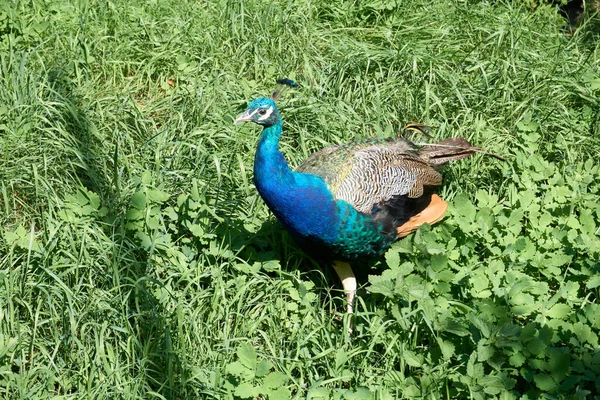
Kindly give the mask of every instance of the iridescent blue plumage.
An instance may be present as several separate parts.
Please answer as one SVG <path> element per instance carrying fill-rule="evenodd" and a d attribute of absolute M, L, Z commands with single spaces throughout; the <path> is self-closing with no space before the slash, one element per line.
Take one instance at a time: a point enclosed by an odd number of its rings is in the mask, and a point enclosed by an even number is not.
<path fill-rule="evenodd" d="M 382 225 L 375 223 L 371 216 L 359 212 L 346 201 L 335 199 L 329 187 L 323 178 L 317 175 L 292 171 L 278 148 L 282 130 L 282 120 L 273 100 L 265 98 L 259 98 L 250 103 L 246 112 L 238 118 L 238 122 L 253 121 L 265 127 L 259 139 L 254 164 L 254 182 L 261 196 L 282 224 L 306 251 L 320 258 L 350 260 L 365 256 L 376 256 L 395 239 L 395 235 L 382 235 Z"/>
<path fill-rule="evenodd" d="M 282 119 L 274 101 L 281 91 L 275 91 L 273 98 L 260 98 L 251 102 L 246 110 L 235 122 L 253 122 L 264 127 L 258 142 L 254 163 L 254 182 L 260 195 L 278 219 L 305 251 L 320 259 L 331 260 L 348 294 L 348 312 L 352 311 L 352 301 L 356 288 L 356 281 L 348 261 L 379 255 L 396 240 L 407 235 L 423 223 L 437 223 L 443 216 L 448 205 L 433 192 L 442 183 L 438 169 L 448 161 L 465 157 L 479 150 L 461 138 L 450 139 L 418 149 L 411 143 L 402 139 L 371 139 L 340 146 L 332 146 L 312 155 L 295 171 L 291 170 L 279 149 L 279 143 L 282 132 Z M 293 81 L 281 80 L 282 85 L 293 86 Z"/>

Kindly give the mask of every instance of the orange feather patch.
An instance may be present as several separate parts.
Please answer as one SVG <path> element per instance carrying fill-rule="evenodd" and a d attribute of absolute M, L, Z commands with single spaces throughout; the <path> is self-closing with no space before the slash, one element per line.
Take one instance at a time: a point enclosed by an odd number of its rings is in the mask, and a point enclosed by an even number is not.
<path fill-rule="evenodd" d="M 431 225 L 440 221 L 444 216 L 448 206 L 448 204 L 437 195 L 433 193 L 430 203 L 424 210 L 410 218 L 408 221 L 396 229 L 398 239 L 408 235 L 419 228 L 423 223 L 427 223 Z"/>

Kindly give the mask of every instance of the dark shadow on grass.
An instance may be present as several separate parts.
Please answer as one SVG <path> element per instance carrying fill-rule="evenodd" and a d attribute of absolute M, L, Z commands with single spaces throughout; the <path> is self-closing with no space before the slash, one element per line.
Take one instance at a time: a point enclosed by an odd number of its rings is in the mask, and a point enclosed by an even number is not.
<path fill-rule="evenodd" d="M 59 68 L 50 71 L 47 78 L 54 95 L 53 101 L 61 105 L 59 109 L 61 114 L 54 117 L 61 119 L 67 132 L 71 136 L 83 163 L 74 173 L 86 189 L 99 195 L 102 203 L 109 211 L 96 228 L 103 230 L 113 243 L 111 251 L 113 264 L 106 266 L 106 271 L 98 271 L 107 278 L 95 284 L 107 285 L 106 290 L 115 292 L 113 308 L 121 310 L 123 316 L 129 323 L 129 331 L 135 335 L 131 353 L 119 355 L 122 361 L 129 360 L 130 376 L 135 379 L 146 378 L 145 389 L 154 391 L 169 399 L 186 398 L 185 377 L 191 374 L 184 366 L 177 351 L 177 321 L 175 313 L 167 310 L 153 294 L 162 283 L 152 279 L 147 274 L 148 269 L 153 267 L 153 255 L 151 251 L 140 247 L 133 231 L 126 227 L 126 213 L 131 206 L 129 198 L 123 197 L 118 187 L 117 167 L 118 159 L 118 148 L 109 149 L 103 142 L 85 108 L 85 103 L 77 94 L 77 87 L 69 77 L 69 71 Z"/>

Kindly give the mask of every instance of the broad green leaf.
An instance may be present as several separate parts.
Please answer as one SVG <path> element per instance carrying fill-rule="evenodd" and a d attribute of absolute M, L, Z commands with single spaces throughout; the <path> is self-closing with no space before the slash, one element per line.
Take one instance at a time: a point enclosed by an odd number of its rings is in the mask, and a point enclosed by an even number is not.
<path fill-rule="evenodd" d="M 589 289 L 594 289 L 600 286 L 600 274 L 596 274 L 589 278 L 586 283 L 586 287 Z"/>
<path fill-rule="evenodd" d="M 141 246 L 147 250 L 151 248 L 153 243 L 152 238 L 144 232 L 138 231 L 134 235 L 140 240 Z"/>
<path fill-rule="evenodd" d="M 235 361 L 237 362 L 233 362 L 226 365 L 226 372 L 230 374 L 238 377 L 247 376 L 249 371 L 250 370 L 240 363 L 241 362 Z"/>
<path fill-rule="evenodd" d="M 152 182 L 152 175 L 151 171 L 146 170 L 142 172 L 141 178 L 141 182 L 146 185 L 150 185 Z"/>
<path fill-rule="evenodd" d="M 578 340 L 582 343 L 588 342 L 590 338 L 595 338 L 596 340 L 594 341 L 598 341 L 596 336 L 593 332 L 590 326 L 586 325 L 581 322 L 577 322 L 573 324 L 573 332 L 577 337 Z"/>
<path fill-rule="evenodd" d="M 430 263 L 431 267 L 435 272 L 439 272 L 447 268 L 448 259 L 446 255 L 444 254 L 435 254 L 430 257 Z"/>
<path fill-rule="evenodd" d="M 478 379 L 478 383 L 482 386 L 485 393 L 492 395 L 496 395 L 500 393 L 504 389 L 504 385 L 501 378 L 496 375 L 490 375 L 488 374 Z"/>
<path fill-rule="evenodd" d="M 140 210 L 136 208 L 132 208 L 128 209 L 125 215 L 128 220 L 138 220 L 142 219 L 145 215 L 143 210 Z"/>
<path fill-rule="evenodd" d="M 513 314 L 520 316 L 526 316 L 530 314 L 536 310 L 538 306 L 534 303 L 529 303 L 530 304 L 526 304 L 514 306 L 510 309 Z M 533 298 L 532 296 L 528 296 L 531 300 L 533 302 Z"/>
<path fill-rule="evenodd" d="M 144 210 L 146 207 L 146 196 L 144 192 L 142 191 L 138 191 L 132 195 L 131 200 L 131 205 L 137 209 L 138 210 Z"/>
<path fill-rule="evenodd" d="M 270 373 L 264 378 L 263 385 L 269 388 L 275 389 L 283 386 L 289 381 L 289 377 L 281 372 L 276 371 Z"/>
<path fill-rule="evenodd" d="M 419 355 L 418 355 L 412 351 L 408 350 L 404 350 L 402 358 L 406 363 L 407 364 L 412 367 L 421 367 L 423 363 L 423 356 Z"/>
<path fill-rule="evenodd" d="M 392 249 L 385 253 L 385 257 L 386 261 L 387 264 L 390 269 L 394 269 L 398 267 L 400 262 L 400 256 L 398 252 Z"/>
<path fill-rule="evenodd" d="M 533 338 L 537 332 L 537 327 L 535 323 L 529 323 L 522 329 L 520 337 L 520 341 L 523 343 L 527 342 Z"/>
<path fill-rule="evenodd" d="M 163 203 L 169 199 L 171 196 L 167 193 L 163 191 L 155 189 L 152 189 L 147 191 L 147 199 L 152 202 L 159 203 Z"/>
<path fill-rule="evenodd" d="M 500 335 L 507 337 L 511 337 L 518 338 L 522 330 L 521 326 L 509 323 L 505 323 L 500 327 L 499 334 Z"/>
<path fill-rule="evenodd" d="M 395 297 L 395 292 L 394 290 L 395 286 L 394 279 L 392 278 L 393 274 L 391 270 L 386 270 L 380 275 L 369 275 L 369 282 L 372 284 L 367 288 L 369 292 L 374 293 L 378 293 L 383 295 L 387 297 Z"/>
<path fill-rule="evenodd" d="M 491 358 L 494 354 L 494 348 L 488 345 L 484 344 L 484 342 L 480 340 L 477 347 L 478 361 L 486 361 Z"/>
<path fill-rule="evenodd" d="M 483 363 L 477 362 L 476 363 L 477 357 L 477 356 L 476 352 L 473 352 L 469 358 L 469 360 L 467 363 L 467 369 L 466 371 L 468 376 L 472 378 L 477 379 L 485 375 Z"/>
<path fill-rule="evenodd" d="M 369 389 L 365 388 L 358 388 L 356 391 L 352 392 L 348 392 L 344 394 L 344 399 L 349 400 L 370 400 L 374 398 L 372 393 Z"/>
<path fill-rule="evenodd" d="M 535 355 L 539 355 L 543 354 L 546 349 L 546 343 L 544 343 L 541 339 L 537 338 L 534 338 L 528 342 L 527 345 L 527 350 L 533 354 Z"/>
<path fill-rule="evenodd" d="M 341 374 L 340 376 L 340 380 L 343 382 L 350 382 L 354 377 L 354 372 L 349 369 L 344 369 Z"/>
<path fill-rule="evenodd" d="M 254 348 L 251 344 L 247 343 L 241 343 L 238 348 L 237 353 L 240 363 L 249 369 L 255 370 L 257 365 L 257 359 L 256 352 Z"/>
<path fill-rule="evenodd" d="M 547 316 L 551 318 L 557 318 L 562 319 L 569 315 L 571 312 L 571 307 L 566 304 L 560 303 L 558 303 L 551 307 L 546 313 Z"/>
<path fill-rule="evenodd" d="M 338 369 L 346 363 L 348 359 L 347 353 L 345 352 L 343 348 L 339 348 L 336 352 L 335 363 L 335 368 Z"/>
<path fill-rule="evenodd" d="M 600 78 L 596 78 L 589 81 L 590 89 L 592 90 L 596 90 L 600 89 Z"/>
<path fill-rule="evenodd" d="M 437 341 L 443 356 L 445 360 L 449 360 L 454 354 L 455 350 L 455 346 L 450 342 L 449 341 L 445 341 L 439 337 L 438 336 Z"/>
<path fill-rule="evenodd" d="M 194 235 L 196 237 L 203 237 L 205 232 L 205 231 L 201 225 L 190 223 L 186 223 L 187 228 L 189 229 L 193 236 Z"/>
<path fill-rule="evenodd" d="M 469 335 L 469 330 L 462 324 L 469 325 L 462 319 L 456 319 L 451 317 L 444 320 L 443 326 L 443 330 L 461 337 Z"/>
<path fill-rule="evenodd" d="M 476 208 L 473 204 L 469 199 L 469 198 L 464 195 L 458 195 L 454 200 L 454 206 L 460 214 L 466 217 L 471 220 L 475 219 L 476 212 Z"/>
<path fill-rule="evenodd" d="M 256 387 L 255 387 L 250 383 L 248 382 L 244 382 L 237 386 L 234 392 L 235 395 L 241 398 L 253 398 L 257 397 L 260 393 L 260 388 Z"/>
<path fill-rule="evenodd" d="M 560 267 L 569 264 L 572 260 L 572 256 L 564 254 L 553 254 L 553 255 L 545 260 L 546 265 L 553 267 Z"/>
<path fill-rule="evenodd" d="M 311 399 L 318 400 L 322 399 L 325 400 L 329 400 L 330 398 L 331 390 L 325 387 L 318 387 L 309 390 L 307 398 L 310 400 Z"/>
<path fill-rule="evenodd" d="M 490 335 L 490 331 L 487 325 L 488 324 L 474 314 L 470 314 L 469 317 L 470 322 L 480 331 L 483 337 L 488 338 L 489 338 Z"/>
<path fill-rule="evenodd" d="M 276 389 L 272 389 L 268 391 L 268 400 L 288 400 L 292 398 L 291 396 L 291 392 L 286 388 L 278 388 Z"/>
<path fill-rule="evenodd" d="M 525 355 L 521 352 L 517 352 L 510 356 L 509 359 L 510 364 L 515 367 L 521 367 L 526 360 L 526 359 Z"/>
<path fill-rule="evenodd" d="M 552 378 L 550 375 L 541 373 L 543 374 L 535 374 L 534 377 L 534 381 L 537 387 L 542 390 L 548 392 L 552 392 L 556 390 L 557 388 L 557 384 Z"/>
<path fill-rule="evenodd" d="M 256 375 L 257 377 L 261 377 L 265 375 L 273 368 L 273 364 L 267 360 L 260 360 L 257 365 L 256 370 Z"/>
<path fill-rule="evenodd" d="M 559 382 L 566 377 L 569 371 L 570 361 L 570 355 L 567 348 L 558 348 L 554 347 L 548 349 L 547 354 L 547 362 L 546 371 L 549 372 L 555 381 Z"/>

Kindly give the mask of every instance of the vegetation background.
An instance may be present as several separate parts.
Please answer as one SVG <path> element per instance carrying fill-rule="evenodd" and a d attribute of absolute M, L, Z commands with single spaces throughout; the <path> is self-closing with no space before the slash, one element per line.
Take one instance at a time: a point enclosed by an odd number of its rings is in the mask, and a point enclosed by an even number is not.
<path fill-rule="evenodd" d="M 564 19 L 553 5 L 505 1 L 333 1 L 9 0 L 0 4 L 0 395 L 5 399 L 91 398 L 432 399 L 525 399 L 594 398 L 600 394 L 600 236 L 600 59 L 598 34 L 587 21 L 568 34 Z M 324 146 L 366 137 L 395 135 L 407 121 L 431 124 L 436 139 L 461 135 L 489 151 L 506 156 L 506 162 L 478 155 L 446 167 L 442 194 L 451 204 L 446 220 L 432 228 L 424 227 L 370 264 L 360 266 L 360 286 L 354 333 L 348 337 L 343 294 L 334 272 L 305 258 L 268 212 L 252 185 L 252 162 L 259 128 L 231 124 L 252 98 L 270 94 L 275 77 L 291 77 L 301 84 L 280 102 L 285 122 L 282 149 L 292 166 Z"/>

